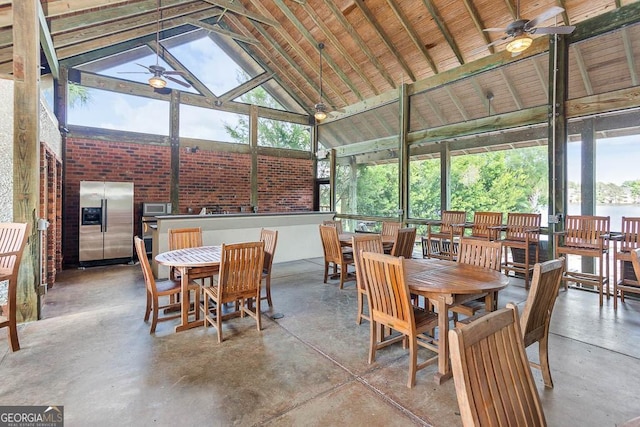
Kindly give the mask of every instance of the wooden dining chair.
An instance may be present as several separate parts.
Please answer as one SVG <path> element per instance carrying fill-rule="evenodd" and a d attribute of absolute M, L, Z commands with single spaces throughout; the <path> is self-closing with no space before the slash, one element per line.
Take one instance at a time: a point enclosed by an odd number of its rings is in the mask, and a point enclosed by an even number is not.
<path fill-rule="evenodd" d="M 8 281 L 7 296 L 7 312 L 0 313 L 0 328 L 7 327 L 9 345 L 12 352 L 20 350 L 17 328 L 17 298 L 18 276 L 21 261 L 23 253 L 30 231 L 30 225 L 27 223 L 0 223 L 0 281 Z"/>
<path fill-rule="evenodd" d="M 154 334 L 158 322 L 180 318 L 181 314 L 181 306 L 177 297 L 181 292 L 181 281 L 178 279 L 170 279 L 156 282 L 149 261 L 146 255 L 146 251 L 144 240 L 135 235 L 134 240 L 134 244 L 143 274 L 146 288 L 146 307 L 144 321 L 148 321 L 151 313 L 152 315 L 152 321 L 150 330 L 150 334 Z M 199 318 L 198 303 L 200 300 L 200 286 L 194 282 L 190 282 L 188 289 L 189 293 L 194 292 L 194 310 L 189 313 L 194 315 L 197 321 Z M 159 299 L 163 297 L 169 297 L 169 302 L 161 305 Z M 165 316 L 159 317 L 161 311 L 164 313 L 172 313 Z"/>
<path fill-rule="evenodd" d="M 326 225 L 335 227 L 338 233 L 338 235 L 342 234 L 343 232 L 342 222 L 339 220 L 324 220 L 322 225 Z"/>
<path fill-rule="evenodd" d="M 511 271 L 522 274 L 525 281 L 525 288 L 529 290 L 530 278 L 534 264 L 539 262 L 539 241 L 541 222 L 541 214 L 531 213 L 508 213 L 506 226 L 497 227 L 496 231 L 500 230 L 504 232 L 504 236 L 500 239 L 503 245 L 504 260 L 501 267 L 507 274 Z M 523 252 L 523 259 L 518 258 L 517 251 Z M 531 257 L 532 252 L 534 256 L 532 261 Z M 512 255 L 509 260 L 509 253 Z"/>
<path fill-rule="evenodd" d="M 402 224 L 400 222 L 396 222 L 384 221 L 382 224 L 381 235 L 384 236 L 388 236 L 395 237 L 396 234 L 401 227 Z"/>
<path fill-rule="evenodd" d="M 423 256 L 430 258 L 432 257 L 442 259 L 453 260 L 457 254 L 458 246 L 458 242 L 464 231 L 464 226 L 466 219 L 466 211 L 443 211 L 441 221 L 432 221 L 427 226 L 427 236 L 422 238 Z"/>
<path fill-rule="evenodd" d="M 533 272 L 531 286 L 520 321 L 520 325 L 523 336 L 524 346 L 528 347 L 534 343 L 538 342 L 539 358 L 539 363 L 530 362 L 531 366 L 541 370 L 546 388 L 554 388 L 549 367 L 548 352 L 548 342 L 550 321 L 564 271 L 564 257 L 535 264 Z"/>
<path fill-rule="evenodd" d="M 564 286 L 567 290 L 567 282 L 573 282 L 596 287 L 599 293 L 599 305 L 602 306 L 604 292 L 609 299 L 609 251 L 610 229 L 610 216 L 567 215 L 565 219 L 565 230 L 554 233 L 555 249 L 554 258 L 564 255 L 574 255 L 593 258 L 598 260 L 596 273 L 565 269 L 563 276 Z"/>
<path fill-rule="evenodd" d="M 618 295 L 623 303 L 624 301 L 624 292 L 628 289 L 633 292 L 640 287 L 639 276 L 634 277 L 630 274 L 633 270 L 633 268 L 627 270 L 626 266 L 632 266 L 632 253 L 635 249 L 640 248 L 640 217 L 622 217 L 621 224 L 621 232 L 614 241 L 614 266 L 613 270 L 614 302 L 614 310 L 617 310 L 618 300 Z"/>
<path fill-rule="evenodd" d="M 546 421 L 537 388 L 528 362 L 518 318 L 517 308 L 512 304 L 508 304 L 506 308 L 490 313 L 468 324 L 449 331 L 449 344 L 452 368 L 458 403 L 463 426 L 546 426 Z"/>
<path fill-rule="evenodd" d="M 357 233 L 352 236 L 352 246 L 354 257 L 354 263 L 356 274 L 356 285 L 358 293 L 357 298 L 357 324 L 361 324 L 362 319 L 370 320 L 369 315 L 364 315 L 364 301 L 367 297 L 367 287 L 364 282 L 365 276 L 362 270 L 362 263 L 361 256 L 363 252 L 383 253 L 382 237 L 378 234 L 368 233 Z"/>
<path fill-rule="evenodd" d="M 390 254 L 397 257 L 401 256 L 407 259 L 412 259 L 413 250 L 415 245 L 416 233 L 416 229 L 412 227 L 405 227 L 397 230 L 394 243 Z"/>
<path fill-rule="evenodd" d="M 192 227 L 188 228 L 168 229 L 169 246 L 169 250 L 173 250 L 197 247 L 203 246 L 202 232 L 201 227 Z M 191 280 L 200 280 L 204 287 L 208 278 L 211 286 L 214 282 L 214 277 L 218 272 L 218 266 L 212 267 L 199 267 L 190 269 L 189 275 Z M 173 266 L 170 270 L 170 279 L 179 280 L 179 273 Z"/>
<path fill-rule="evenodd" d="M 438 348 L 434 344 L 434 339 L 426 333 L 435 329 L 438 323 L 438 318 L 435 313 L 423 310 L 411 304 L 409 289 L 405 279 L 404 258 L 370 252 L 362 252 L 362 263 L 368 294 L 368 301 L 370 313 L 370 340 L 369 363 L 374 363 L 376 351 L 401 340 L 408 340 L 409 346 L 409 373 L 407 385 L 410 389 L 415 384 L 416 372 L 438 360 Z M 418 345 L 437 353 L 419 364 L 417 359 Z M 399 332 L 399 337 L 380 332 L 380 327 L 386 327 Z"/>
<path fill-rule="evenodd" d="M 499 234 L 495 228 L 502 225 L 503 217 L 502 212 L 475 212 L 471 229 L 471 234 L 466 237 L 470 238 L 486 240 L 496 240 Z"/>
<path fill-rule="evenodd" d="M 262 277 L 265 282 L 265 295 L 260 297 L 263 300 L 267 300 L 269 307 L 272 307 L 271 289 L 271 271 L 277 243 L 278 234 L 278 230 L 270 230 L 262 228 L 259 239 L 265 243 L 265 250 Z"/>
<path fill-rule="evenodd" d="M 355 280 L 355 274 L 348 272 L 348 265 L 354 265 L 353 249 L 343 247 L 340 243 L 339 236 L 336 227 L 321 225 L 319 226 L 324 255 L 324 283 L 327 283 L 330 268 L 333 267 L 333 277 L 339 273 L 340 283 L 340 289 L 343 289 L 344 283 L 348 281 Z"/>
<path fill-rule="evenodd" d="M 640 294 L 640 285 L 637 281 L 628 280 L 615 285 L 614 297 L 618 291 L 620 295 L 621 302 L 624 303 L 625 293 L 629 293 Z M 630 256 L 631 262 L 636 278 L 640 278 L 640 248 L 636 248 L 630 252 Z"/>
<path fill-rule="evenodd" d="M 261 331 L 260 300 L 260 285 L 261 285 L 265 251 L 265 241 L 259 241 L 226 245 L 222 245 L 222 250 L 218 285 L 204 288 L 204 302 L 201 308 L 204 313 L 204 321 L 205 327 L 211 325 L 217 329 L 218 344 L 222 342 L 222 320 L 234 317 L 248 315 L 256 320 L 257 330 Z M 226 314 L 222 313 L 225 303 L 235 303 L 236 310 Z M 255 299 L 255 307 L 251 304 Z"/>

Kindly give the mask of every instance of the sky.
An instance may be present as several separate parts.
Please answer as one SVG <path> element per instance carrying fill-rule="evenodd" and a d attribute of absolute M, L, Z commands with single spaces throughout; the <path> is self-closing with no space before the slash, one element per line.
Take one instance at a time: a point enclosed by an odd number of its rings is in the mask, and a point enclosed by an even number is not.
<path fill-rule="evenodd" d="M 596 145 L 596 181 L 601 182 L 614 183 L 619 185 L 626 181 L 640 180 L 640 136 L 627 136 L 603 139 L 598 139 Z M 580 182 L 580 175 L 581 143 L 568 143 L 568 180 L 571 182 Z"/>

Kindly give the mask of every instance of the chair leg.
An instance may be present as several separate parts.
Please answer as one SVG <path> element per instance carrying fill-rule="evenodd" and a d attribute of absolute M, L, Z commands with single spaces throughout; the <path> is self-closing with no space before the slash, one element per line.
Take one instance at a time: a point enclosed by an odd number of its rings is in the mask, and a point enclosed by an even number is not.
<path fill-rule="evenodd" d="M 346 278 L 346 264 L 341 264 L 340 267 L 340 284 L 339 288 L 342 289 L 343 289 L 344 282 Z"/>
<path fill-rule="evenodd" d="M 158 320 L 158 298 L 157 296 L 153 298 L 152 309 L 153 312 L 152 317 L 152 322 L 150 332 L 150 334 L 156 333 L 155 332 Z"/>
<path fill-rule="evenodd" d="M 548 330 L 539 342 L 539 353 L 540 367 L 543 378 L 545 385 L 545 387 L 552 388 L 554 387 L 550 371 L 548 356 Z"/>
<path fill-rule="evenodd" d="M 409 359 L 409 374 L 407 386 L 411 389 L 415 384 L 416 373 L 417 367 L 417 338 L 414 336 L 409 338 L 409 350 L 410 354 Z"/>
<path fill-rule="evenodd" d="M 260 298 L 258 293 L 258 297 L 256 300 L 255 310 L 255 314 L 257 326 L 257 330 L 260 331 L 261 331 L 261 317 L 260 302 Z"/>
<path fill-rule="evenodd" d="M 152 305 L 152 297 L 149 291 L 147 289 L 146 294 L 146 309 L 144 319 L 145 323 L 146 322 L 149 320 L 149 316 L 151 311 Z"/>
<path fill-rule="evenodd" d="M 20 350 L 17 328 L 17 324 L 15 315 L 14 313 L 9 316 L 11 316 L 8 329 L 8 335 L 10 346 L 11 351 L 14 352 Z"/>
<path fill-rule="evenodd" d="M 216 324 L 218 343 L 222 343 L 222 324 L 221 319 L 222 321 L 222 304 L 218 303 L 216 309 Z"/>
<path fill-rule="evenodd" d="M 271 296 L 270 287 L 271 278 L 270 274 L 266 276 L 265 283 L 266 287 L 265 285 L 266 294 L 268 305 L 271 309 L 272 305 L 272 300 Z"/>
<path fill-rule="evenodd" d="M 328 277 L 329 264 L 326 260 L 325 262 L 324 269 L 324 282 L 322 283 L 327 283 Z"/>
<path fill-rule="evenodd" d="M 369 356 L 368 363 L 371 364 L 375 359 L 376 350 L 377 344 L 377 330 L 378 326 L 376 321 L 370 320 L 370 341 Z"/>
<path fill-rule="evenodd" d="M 356 321 L 358 325 L 360 325 L 362 320 L 363 308 L 363 304 L 364 294 L 358 290 L 357 299 L 357 317 Z"/>

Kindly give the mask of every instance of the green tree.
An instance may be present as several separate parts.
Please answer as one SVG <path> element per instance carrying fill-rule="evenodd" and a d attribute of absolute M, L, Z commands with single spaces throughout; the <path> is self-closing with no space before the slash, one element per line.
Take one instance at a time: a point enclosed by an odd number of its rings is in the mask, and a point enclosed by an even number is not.
<path fill-rule="evenodd" d="M 85 87 L 74 83 L 69 82 L 68 89 L 68 104 L 69 108 L 73 108 L 77 106 L 84 106 L 88 105 L 91 100 L 91 94 L 89 90 Z"/>

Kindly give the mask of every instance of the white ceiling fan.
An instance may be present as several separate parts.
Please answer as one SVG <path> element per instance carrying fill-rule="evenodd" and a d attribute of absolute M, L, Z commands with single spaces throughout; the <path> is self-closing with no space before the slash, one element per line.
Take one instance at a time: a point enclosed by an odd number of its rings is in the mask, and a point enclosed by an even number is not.
<path fill-rule="evenodd" d="M 532 43 L 532 39 L 529 35 L 538 34 L 570 34 L 575 30 L 575 26 L 562 26 L 538 27 L 538 25 L 551 18 L 563 12 L 564 8 L 554 6 L 546 10 L 536 17 L 530 20 L 520 18 L 520 1 L 517 0 L 516 19 L 505 28 L 489 28 L 482 30 L 488 32 L 504 32 L 506 35 L 484 47 L 488 47 L 499 43 L 509 38 L 513 39 L 506 45 L 506 50 L 512 53 L 519 53 L 527 49 Z"/>

